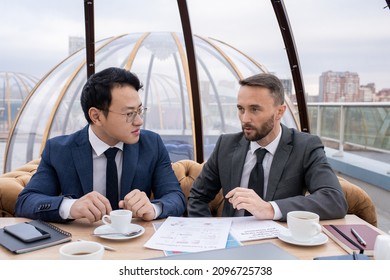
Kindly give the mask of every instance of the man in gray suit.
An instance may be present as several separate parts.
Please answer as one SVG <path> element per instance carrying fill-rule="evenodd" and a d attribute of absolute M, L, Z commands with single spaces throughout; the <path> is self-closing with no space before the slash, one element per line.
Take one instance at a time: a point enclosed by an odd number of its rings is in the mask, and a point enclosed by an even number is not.
<path fill-rule="evenodd" d="M 288 211 L 301 210 L 311 211 L 319 214 L 321 219 L 332 219 L 344 217 L 347 211 L 347 204 L 342 190 L 338 180 L 327 160 L 322 142 L 319 137 L 288 128 L 280 122 L 286 109 L 284 98 L 283 85 L 276 76 L 269 74 L 258 74 L 240 81 L 237 104 L 238 114 L 242 127 L 242 132 L 234 134 L 226 134 L 219 137 L 214 150 L 199 176 L 194 183 L 189 196 L 188 207 L 188 216 L 193 217 L 211 216 L 208 204 L 222 188 L 225 199 L 222 216 L 241 216 L 250 214 L 259 219 L 269 219 L 285 221 Z M 263 190 L 255 191 L 257 187 L 249 184 L 251 171 L 257 160 L 255 152 L 259 148 L 266 149 L 265 156 L 261 164 L 263 168 L 264 180 Z"/>

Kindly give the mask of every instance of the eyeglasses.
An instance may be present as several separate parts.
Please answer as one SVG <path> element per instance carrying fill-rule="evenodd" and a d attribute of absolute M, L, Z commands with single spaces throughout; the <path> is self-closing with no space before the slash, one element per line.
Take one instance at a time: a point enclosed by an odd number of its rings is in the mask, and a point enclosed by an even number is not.
<path fill-rule="evenodd" d="M 140 118 L 144 118 L 143 117 L 147 110 L 147 108 L 143 107 L 139 107 L 138 110 L 126 113 L 119 113 L 114 111 L 108 110 L 108 112 L 121 115 L 126 116 L 126 122 L 132 124 L 134 121 L 137 115 L 141 116 L 140 117 Z"/>

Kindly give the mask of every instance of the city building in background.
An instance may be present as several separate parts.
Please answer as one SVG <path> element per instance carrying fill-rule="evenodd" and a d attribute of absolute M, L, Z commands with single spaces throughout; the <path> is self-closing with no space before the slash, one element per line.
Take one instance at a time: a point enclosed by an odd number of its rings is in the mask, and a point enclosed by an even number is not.
<path fill-rule="evenodd" d="M 370 84 L 360 86 L 360 95 L 363 102 L 370 102 L 377 101 L 376 98 L 376 90 L 375 83 L 368 83 Z"/>
<path fill-rule="evenodd" d="M 311 102 L 390 102 L 390 88 L 381 89 L 377 93 L 375 83 L 369 83 L 365 85 L 360 85 L 360 79 L 358 73 L 351 72 L 347 71 L 343 72 L 339 72 L 327 71 L 328 72 L 323 72 L 319 78 L 319 94 L 317 100 L 312 99 Z"/>
<path fill-rule="evenodd" d="M 319 102 L 349 102 L 360 101 L 360 97 L 359 90 L 360 85 L 359 74 L 352 72 L 338 72 L 328 71 L 321 74 L 319 81 Z"/>
<path fill-rule="evenodd" d="M 376 93 L 375 101 L 380 102 L 390 102 L 390 88 L 384 88 L 386 89 L 379 90 L 377 94 Z"/>
<path fill-rule="evenodd" d="M 285 95 L 287 95 L 290 99 L 292 102 L 296 102 L 296 97 L 294 93 L 293 95 L 293 86 L 292 79 L 281 79 L 282 84 L 283 84 Z"/>
<path fill-rule="evenodd" d="M 71 37 L 70 35 L 69 40 L 68 54 L 71 55 L 80 50 L 85 48 L 85 41 L 84 37 L 72 36 Z"/>

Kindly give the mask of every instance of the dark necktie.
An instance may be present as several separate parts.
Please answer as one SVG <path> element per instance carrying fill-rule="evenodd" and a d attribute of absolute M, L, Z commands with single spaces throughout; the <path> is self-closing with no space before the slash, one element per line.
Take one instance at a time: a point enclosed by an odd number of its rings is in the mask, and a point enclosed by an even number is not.
<path fill-rule="evenodd" d="M 113 147 L 115 148 L 110 148 L 105 151 L 104 153 L 107 159 L 106 174 L 106 196 L 110 202 L 111 206 L 113 210 L 118 209 L 118 177 L 117 168 L 115 160 L 116 152 L 117 154 L 118 148 Z"/>
<path fill-rule="evenodd" d="M 257 158 L 257 162 L 253 168 L 250 174 L 248 185 L 248 188 L 252 189 L 262 198 L 263 198 L 264 186 L 264 172 L 262 163 L 265 155 L 267 152 L 267 150 L 263 148 L 259 148 L 255 151 Z M 251 215 L 249 212 L 245 211 L 245 216 Z"/>

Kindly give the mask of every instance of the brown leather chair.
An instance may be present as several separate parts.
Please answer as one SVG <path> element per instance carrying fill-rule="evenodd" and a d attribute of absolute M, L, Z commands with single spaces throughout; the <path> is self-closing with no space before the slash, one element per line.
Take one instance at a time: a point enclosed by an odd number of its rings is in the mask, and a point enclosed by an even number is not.
<path fill-rule="evenodd" d="M 368 194 L 364 190 L 358 186 L 350 182 L 343 178 L 338 176 L 338 178 L 346 198 L 348 205 L 348 214 L 354 214 L 372 225 L 377 226 L 377 215 L 375 206 L 372 200 Z"/>
<path fill-rule="evenodd" d="M 180 160 L 172 164 L 172 167 L 184 193 L 187 201 L 193 183 L 201 171 L 204 163 L 202 164 L 196 162 L 192 160 Z M 222 216 L 223 204 L 224 200 L 223 195 L 221 190 L 214 199 L 214 200 L 209 203 L 209 207 L 212 215 L 216 217 Z"/>
<path fill-rule="evenodd" d="M 0 217 L 14 216 L 14 209 L 17 197 L 20 192 L 26 185 L 36 170 L 40 160 L 34 160 L 11 172 L 6 173 L 0 176 Z M 338 177 L 346 198 L 348 205 L 348 214 L 354 214 L 371 224 L 377 227 L 377 216 L 375 207 L 372 200 L 364 190 L 341 177 Z M 200 164 L 192 160 L 181 160 L 176 162 L 172 163 L 173 170 L 179 181 L 187 200 L 191 188 L 194 181 L 199 174 L 204 164 Z M 221 191 L 209 205 L 213 216 L 221 216 L 223 205 L 223 196 Z"/>
<path fill-rule="evenodd" d="M 0 217 L 10 217 L 14 216 L 14 211 L 16 200 L 18 195 L 27 184 L 33 175 L 36 171 L 40 160 L 38 159 L 29 162 L 11 172 L 5 173 L 0 176 Z"/>

